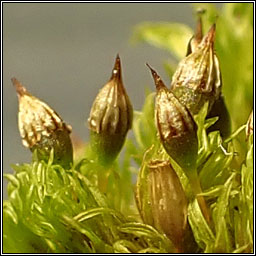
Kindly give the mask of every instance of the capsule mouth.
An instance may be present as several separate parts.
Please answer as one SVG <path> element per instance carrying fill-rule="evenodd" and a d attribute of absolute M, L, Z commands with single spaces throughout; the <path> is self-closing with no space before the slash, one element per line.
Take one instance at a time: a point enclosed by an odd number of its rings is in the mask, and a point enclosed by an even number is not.
<path fill-rule="evenodd" d="M 159 90 L 165 88 L 165 89 L 167 88 L 160 77 L 154 69 L 147 63 L 146 64 L 146 65 L 150 70 L 155 83 L 156 89 Z"/>

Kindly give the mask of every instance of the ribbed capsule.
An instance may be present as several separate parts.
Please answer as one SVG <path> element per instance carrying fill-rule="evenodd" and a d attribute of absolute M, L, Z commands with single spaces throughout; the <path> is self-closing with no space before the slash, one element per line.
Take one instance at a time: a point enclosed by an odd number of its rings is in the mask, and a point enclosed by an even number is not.
<path fill-rule="evenodd" d="M 214 51 L 215 29 L 215 23 L 210 29 L 206 35 L 202 38 L 201 20 L 200 22 L 196 34 L 189 44 L 188 55 L 180 62 L 176 71 L 172 78 L 171 89 L 172 91 L 181 102 L 184 105 L 190 110 L 192 114 L 197 114 L 207 100 L 209 103 L 209 112 L 215 100 L 219 98 L 221 91 L 221 86 L 222 84 L 219 63 L 218 59 Z"/>
<path fill-rule="evenodd" d="M 172 92 L 168 90 L 159 76 L 150 66 L 151 72 L 154 79 L 157 91 L 155 105 L 155 111 L 156 123 L 160 139 L 167 153 L 183 168 L 187 170 L 195 167 L 196 163 L 198 147 L 197 134 L 197 127 L 192 116 L 189 111 L 175 96 Z"/>
<path fill-rule="evenodd" d="M 52 148 L 54 151 L 54 163 L 59 164 L 65 167 L 69 168 L 73 161 L 73 150 L 71 140 L 69 135 L 71 131 L 71 127 L 64 122 L 58 114 L 45 103 L 30 94 L 26 89 L 16 78 L 12 78 L 12 82 L 16 89 L 19 101 L 18 124 L 19 130 L 22 140 L 23 145 L 32 151 L 37 150 L 37 155 L 40 160 L 48 161 Z"/>
<path fill-rule="evenodd" d="M 207 132 L 216 131 L 214 130 L 219 130 L 221 135 L 223 139 L 227 138 L 231 132 L 231 121 L 229 113 L 223 95 L 221 95 L 221 74 L 218 59 L 214 51 L 214 60 L 216 68 L 216 72 L 218 79 L 215 81 L 220 81 L 219 84 L 218 89 L 215 96 L 210 96 L 210 98 L 206 95 L 202 94 L 196 91 L 194 95 L 187 98 L 183 95 L 191 95 L 191 89 L 174 89 L 174 90 L 178 96 L 181 95 L 181 100 L 185 100 L 186 104 L 196 113 L 198 108 L 195 104 L 191 104 L 190 100 L 195 100 L 200 108 L 204 101 L 209 101 L 209 106 L 207 118 L 218 116 L 218 120 L 214 125 L 207 129 Z M 188 45 L 187 56 L 196 51 L 203 38 L 202 25 L 201 12 L 197 15 L 199 15 L 196 29 L 195 34 L 190 40 Z"/>
<path fill-rule="evenodd" d="M 140 170 L 136 186 L 136 194 L 135 194 L 137 206 L 141 216 L 144 222 L 151 225 L 160 231 L 166 234 L 168 238 L 172 241 L 176 248 L 181 252 L 182 248 L 183 238 L 187 223 L 187 200 L 183 189 L 179 179 L 169 161 L 154 160 L 147 163 L 144 162 Z"/>
<path fill-rule="evenodd" d="M 133 109 L 123 84 L 121 70 L 121 64 L 119 55 L 117 55 L 115 63 L 110 80 L 108 82 L 99 92 L 93 104 L 90 112 L 90 116 L 88 120 L 89 128 L 91 131 L 91 142 L 92 148 L 98 155 L 99 161 L 105 164 L 110 163 L 116 158 L 122 147 L 128 131 L 132 127 Z"/>

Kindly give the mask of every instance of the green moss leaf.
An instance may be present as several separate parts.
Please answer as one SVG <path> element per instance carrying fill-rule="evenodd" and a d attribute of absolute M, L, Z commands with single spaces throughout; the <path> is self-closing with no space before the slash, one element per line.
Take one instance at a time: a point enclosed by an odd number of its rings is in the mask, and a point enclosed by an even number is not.
<path fill-rule="evenodd" d="M 133 38 L 133 42 L 145 42 L 155 46 L 169 51 L 175 55 L 179 59 L 185 56 L 187 47 L 187 44 L 193 33 L 191 29 L 187 26 L 183 24 L 173 23 L 152 23 L 148 22 L 139 25 L 135 28 Z"/>
<path fill-rule="evenodd" d="M 233 180 L 236 174 L 232 173 L 229 178 L 223 186 L 220 196 L 219 196 L 215 207 L 213 211 L 213 215 L 215 223 L 216 234 L 216 238 L 214 248 L 215 252 L 222 253 L 228 252 L 232 251 L 231 242 L 231 237 L 228 229 L 228 225 L 226 215 L 228 211 L 229 198 L 230 196 Z"/>
<path fill-rule="evenodd" d="M 189 204 L 188 211 L 188 216 L 189 222 L 193 232 L 195 239 L 197 243 L 205 252 L 211 252 L 215 241 L 215 237 L 212 231 L 208 225 L 204 217 L 198 204 L 197 200 L 194 200 L 193 202 Z"/>

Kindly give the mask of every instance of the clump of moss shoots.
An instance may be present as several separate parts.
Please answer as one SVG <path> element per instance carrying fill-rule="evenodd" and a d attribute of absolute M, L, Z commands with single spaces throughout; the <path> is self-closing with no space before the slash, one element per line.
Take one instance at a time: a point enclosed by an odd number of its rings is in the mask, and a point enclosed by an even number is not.
<path fill-rule="evenodd" d="M 33 155 L 31 163 L 17 164 L 12 165 L 15 174 L 3 174 L 8 181 L 8 200 L 3 201 L 3 253 L 253 253 L 253 113 L 251 117 L 253 102 L 253 3 L 227 3 L 219 10 L 212 4 L 194 4 L 198 24 L 195 31 L 183 24 L 173 23 L 143 23 L 134 28 L 133 42 L 142 42 L 161 48 L 175 57 L 177 62 L 170 58 L 165 60 L 164 66 L 171 79 L 172 86 L 165 86 L 159 75 L 150 67 L 157 90 L 147 90 L 144 105 L 140 111 L 133 111 L 122 77 L 120 57 L 117 56 L 110 80 L 101 90 L 95 100 L 89 118 L 90 140 L 85 146 L 83 156 L 73 160 L 73 150 L 69 136 L 71 129 L 50 107 L 29 93 L 17 80 L 13 79 L 19 98 L 19 128 L 24 146 L 29 147 Z"/>

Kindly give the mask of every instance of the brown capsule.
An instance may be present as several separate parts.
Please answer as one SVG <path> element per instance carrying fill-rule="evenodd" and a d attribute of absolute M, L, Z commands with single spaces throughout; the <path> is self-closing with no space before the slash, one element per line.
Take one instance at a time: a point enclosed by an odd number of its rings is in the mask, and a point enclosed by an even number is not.
<path fill-rule="evenodd" d="M 117 55 L 115 63 L 110 80 L 108 82 L 100 91 L 97 96 L 90 111 L 90 116 L 88 120 L 89 128 L 91 131 L 91 141 L 92 149 L 98 154 L 100 162 L 109 163 L 115 159 L 122 147 L 127 133 L 132 125 L 133 113 L 133 109 L 128 96 L 124 87 L 122 79 L 121 66 L 119 55 Z"/>
<path fill-rule="evenodd" d="M 168 90 L 161 79 L 155 71 L 148 65 L 151 70 L 157 90 L 155 105 L 155 111 L 157 127 L 161 142 L 169 156 L 180 165 L 190 182 L 190 184 L 195 196 L 202 193 L 201 187 L 196 168 L 197 155 L 198 149 L 197 130 L 197 126 L 189 110 L 176 98 L 172 92 Z M 210 216 L 207 206 L 203 197 L 198 195 L 198 201 L 202 211 L 207 221 L 209 222 Z"/>
<path fill-rule="evenodd" d="M 199 28 L 195 36 L 190 43 L 190 49 L 191 53 L 180 62 L 176 71 L 172 78 L 171 89 L 172 91 L 181 102 L 184 105 L 190 110 L 192 114 L 197 114 L 207 100 L 209 103 L 209 112 L 214 102 L 220 97 L 222 83 L 219 62 L 214 50 L 214 44 L 216 27 L 215 23 L 201 40 L 201 31 Z"/>
<path fill-rule="evenodd" d="M 32 151 L 37 150 L 38 158 L 43 159 L 47 161 L 50 155 L 50 151 L 54 148 L 54 163 L 64 164 L 66 168 L 69 167 L 73 160 L 73 151 L 71 141 L 69 135 L 71 131 L 71 126 L 65 124 L 65 123 L 58 114 L 45 103 L 30 94 L 26 89 L 16 78 L 11 78 L 12 82 L 16 89 L 19 101 L 18 124 L 19 130 L 22 140 L 23 145 Z"/>
<path fill-rule="evenodd" d="M 157 91 L 155 105 L 155 109 L 156 123 L 161 141 L 166 151 L 180 166 L 186 170 L 192 170 L 195 168 L 197 156 L 198 147 L 197 134 L 197 127 L 192 116 L 189 111 L 175 96 L 171 91 L 169 91 L 157 73 L 148 65 L 150 69 L 155 82 L 156 87 Z"/>
<path fill-rule="evenodd" d="M 208 133 L 215 130 L 219 130 L 221 135 L 225 139 L 230 135 L 231 129 L 231 122 L 230 118 L 225 102 L 224 98 L 221 94 L 221 86 L 219 86 L 219 92 L 216 93 L 216 97 L 215 102 L 212 96 L 209 101 L 210 103 L 207 118 L 218 116 L 219 118 L 216 123 L 207 130 Z M 181 100 L 185 98 L 185 102 L 190 109 L 195 113 L 201 106 L 204 102 L 204 101 L 209 99 L 209 97 L 203 95 L 197 92 L 193 94 L 193 90 L 187 89 L 176 89 L 176 95 L 181 95 Z M 198 13 L 198 21 L 195 34 L 191 39 L 188 45 L 187 57 L 191 53 L 195 52 L 198 46 L 201 42 L 203 37 L 202 28 L 202 24 L 201 13 Z M 216 72 L 218 72 L 217 76 L 221 83 L 221 76 L 218 58 L 217 58 L 215 53 L 214 53 Z M 193 104 L 192 100 L 194 100 L 194 103 L 197 102 L 197 104 Z M 187 95 L 186 97 L 183 95 Z M 193 111 L 195 109 L 196 111 Z"/>
<path fill-rule="evenodd" d="M 179 179 L 169 161 L 155 160 L 148 163 L 144 162 L 141 168 L 136 185 L 136 200 L 139 212 L 144 222 L 151 225 L 160 231 L 166 234 L 169 239 L 173 242 L 178 251 L 182 251 L 183 238 L 187 223 L 187 200 L 183 189 Z"/>

